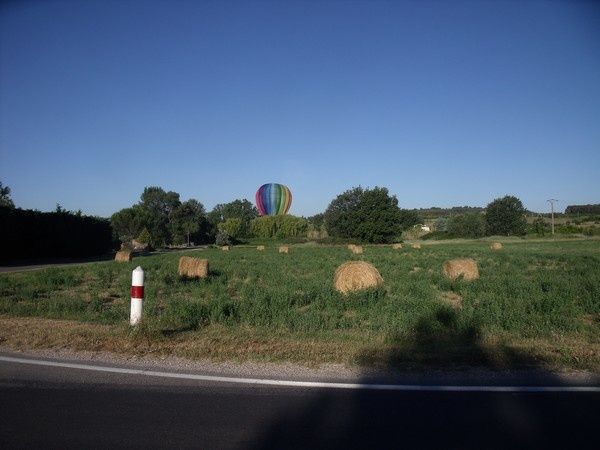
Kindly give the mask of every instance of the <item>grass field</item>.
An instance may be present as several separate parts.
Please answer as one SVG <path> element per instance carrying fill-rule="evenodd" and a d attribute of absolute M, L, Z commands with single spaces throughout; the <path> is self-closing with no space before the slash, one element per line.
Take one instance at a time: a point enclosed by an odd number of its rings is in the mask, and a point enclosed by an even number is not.
<path fill-rule="evenodd" d="M 289 255 L 277 253 L 275 245 L 260 253 L 253 248 L 233 248 L 229 253 L 214 249 L 136 258 L 132 263 L 102 262 L 88 265 L 0 275 L 0 343 L 15 347 L 61 347 L 143 354 L 174 354 L 179 356 L 290 361 L 312 364 L 331 362 L 408 368 L 425 366 L 548 367 L 600 369 L 600 240 L 506 243 L 501 251 L 492 252 L 486 242 L 437 243 L 418 250 L 366 246 L 364 255 L 353 255 L 344 247 L 292 246 Z M 383 287 L 344 297 L 332 289 L 333 272 L 340 263 L 353 259 L 362 259 L 376 265 L 385 281 Z M 143 325 L 133 331 L 127 326 L 131 270 L 140 264 L 146 272 L 146 293 Z M 472 256 L 479 264 L 481 279 L 471 282 L 444 279 L 440 268 L 446 259 Z M 208 280 L 186 281 L 177 276 L 178 258 L 183 255 L 209 258 L 211 274 Z"/>

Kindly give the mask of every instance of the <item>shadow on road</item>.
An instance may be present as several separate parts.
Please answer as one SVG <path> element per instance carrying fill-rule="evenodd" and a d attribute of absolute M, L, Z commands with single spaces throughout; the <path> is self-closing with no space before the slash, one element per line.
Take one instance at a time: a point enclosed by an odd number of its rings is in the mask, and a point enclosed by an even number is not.
<path fill-rule="evenodd" d="M 387 448 L 598 448 L 597 419 L 598 393 L 533 393 L 404 391 L 332 390 L 323 391 L 302 406 L 285 410 L 252 449 L 327 448 L 333 449 L 364 448 L 372 449 Z M 505 347 L 491 349 L 481 343 L 479 327 L 472 325 L 460 325 L 456 314 L 451 310 L 441 310 L 420 320 L 413 339 L 391 336 L 392 350 L 383 356 L 375 349 L 360 356 L 364 365 L 375 365 L 387 369 L 404 369 L 394 374 L 376 375 L 365 373 L 359 383 L 425 384 L 432 385 L 526 385 L 560 386 L 565 382 L 543 368 L 543 362 L 511 348 Z M 442 373 L 423 370 L 425 364 L 434 361 L 454 371 L 452 377 Z M 467 364 L 481 368 L 478 375 L 470 371 L 456 372 L 456 368 Z M 506 369 L 527 368 L 526 371 L 506 372 Z M 405 370 L 420 367 L 419 371 Z"/>

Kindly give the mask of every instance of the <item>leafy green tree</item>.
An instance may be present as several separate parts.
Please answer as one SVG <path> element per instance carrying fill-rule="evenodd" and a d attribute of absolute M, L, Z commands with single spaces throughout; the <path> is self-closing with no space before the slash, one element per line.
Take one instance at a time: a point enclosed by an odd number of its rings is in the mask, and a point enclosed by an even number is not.
<path fill-rule="evenodd" d="M 165 192 L 162 188 L 154 186 L 146 187 L 141 196 L 140 206 L 148 212 L 149 218 L 148 228 L 152 237 L 152 246 L 157 247 L 171 243 L 172 239 L 170 222 L 173 211 L 181 205 L 179 194 L 173 191 Z"/>
<path fill-rule="evenodd" d="M 10 196 L 11 189 L 7 186 L 3 186 L 2 182 L 0 180 L 0 207 L 3 207 L 14 208 L 14 204 Z"/>
<path fill-rule="evenodd" d="M 485 236 L 486 230 L 486 222 L 483 214 L 473 213 L 461 214 L 451 217 L 448 222 L 447 227 L 448 234 L 452 237 L 477 238 Z"/>
<path fill-rule="evenodd" d="M 224 233 L 231 238 L 237 239 L 241 236 L 243 228 L 243 223 L 241 218 L 229 218 L 222 222 L 217 225 L 219 232 Z"/>
<path fill-rule="evenodd" d="M 190 237 L 196 233 L 207 228 L 207 221 L 204 206 L 195 199 L 191 199 L 182 203 L 173 210 L 170 215 L 170 220 L 171 230 L 174 242 L 179 243 L 186 242 L 190 246 Z"/>
<path fill-rule="evenodd" d="M 139 243 L 144 244 L 149 244 L 151 240 L 151 236 L 147 228 L 145 226 L 143 229 L 136 239 Z"/>
<path fill-rule="evenodd" d="M 525 217 L 526 211 L 521 201 L 516 196 L 507 196 L 496 199 L 487 205 L 486 210 L 487 235 L 524 235 L 526 232 L 526 221 Z"/>
<path fill-rule="evenodd" d="M 110 219 L 113 230 L 116 235 L 121 242 L 126 242 L 130 241 L 136 237 L 148 226 L 151 221 L 151 218 L 148 211 L 139 205 L 135 205 L 130 208 L 125 208 L 113 214 Z"/>
<path fill-rule="evenodd" d="M 254 205 L 244 198 L 243 200 L 237 199 L 231 202 L 223 204 L 217 204 L 208 215 L 208 219 L 215 230 L 219 223 L 225 222 L 228 219 L 241 219 L 241 228 L 237 237 L 244 237 L 248 235 L 250 221 L 258 217 L 258 211 Z"/>
<path fill-rule="evenodd" d="M 362 187 L 356 187 L 337 196 L 330 204 L 324 214 L 324 218 L 328 233 L 332 236 L 357 239 L 361 241 L 380 243 L 390 242 L 402 232 L 405 223 L 410 223 L 414 219 L 403 214 L 398 206 L 398 199 L 394 196 L 390 196 L 386 188 L 363 189 Z"/>

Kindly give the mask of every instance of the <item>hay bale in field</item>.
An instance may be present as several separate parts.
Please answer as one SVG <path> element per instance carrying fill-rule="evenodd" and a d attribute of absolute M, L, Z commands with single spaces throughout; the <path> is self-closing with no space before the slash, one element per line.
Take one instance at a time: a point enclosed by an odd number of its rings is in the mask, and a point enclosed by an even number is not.
<path fill-rule="evenodd" d="M 280 246 L 278 250 L 280 252 L 278 253 L 283 253 L 288 254 L 289 252 L 289 247 L 287 246 Z"/>
<path fill-rule="evenodd" d="M 257 250 L 259 251 L 263 251 L 265 250 L 265 246 L 263 245 L 259 245 L 258 247 L 257 245 Z"/>
<path fill-rule="evenodd" d="M 449 260 L 443 263 L 443 272 L 446 277 L 454 280 L 462 275 L 464 280 L 473 280 L 479 278 L 479 273 L 476 261 L 470 258 L 463 259 L 459 259 Z"/>
<path fill-rule="evenodd" d="M 221 249 L 223 251 L 228 251 L 230 250 L 230 246 L 222 246 Z"/>
<path fill-rule="evenodd" d="M 132 251 L 128 250 L 119 250 L 115 255 L 115 261 L 120 262 L 130 262 L 132 259 Z"/>
<path fill-rule="evenodd" d="M 363 254 L 363 248 L 362 246 L 354 245 L 352 249 L 351 250 L 353 254 Z"/>
<path fill-rule="evenodd" d="M 499 250 L 503 247 L 501 243 L 497 242 L 493 242 L 492 244 L 491 242 L 490 248 L 493 250 Z"/>
<path fill-rule="evenodd" d="M 380 285 L 383 283 L 383 279 L 378 271 L 372 264 L 362 261 L 349 261 L 339 266 L 336 270 L 334 277 L 334 287 L 337 291 L 345 294 L 351 292 L 361 290 Z"/>
<path fill-rule="evenodd" d="M 184 256 L 179 259 L 178 273 L 180 277 L 192 278 L 205 278 L 208 276 L 209 266 L 208 259 L 204 259 L 189 257 Z"/>
<path fill-rule="evenodd" d="M 396 250 L 397 249 L 403 249 L 402 244 L 398 243 L 392 245 L 392 248 Z"/>
<path fill-rule="evenodd" d="M 351 250 L 355 247 L 355 244 L 348 244 L 347 247 L 350 251 Z"/>
<path fill-rule="evenodd" d="M 421 244 L 417 243 L 413 244 L 412 243 L 412 248 L 415 249 L 419 249 L 421 248 Z"/>

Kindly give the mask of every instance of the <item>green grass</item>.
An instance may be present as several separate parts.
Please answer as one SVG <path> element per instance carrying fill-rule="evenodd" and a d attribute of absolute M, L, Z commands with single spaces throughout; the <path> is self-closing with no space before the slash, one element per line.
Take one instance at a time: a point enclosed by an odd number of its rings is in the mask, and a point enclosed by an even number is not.
<path fill-rule="evenodd" d="M 214 249 L 136 258 L 132 263 L 103 262 L 81 266 L 0 275 L 0 314 L 7 316 L 31 316 L 124 326 L 128 317 L 131 270 L 139 264 L 146 271 L 145 328 L 150 336 L 168 340 L 217 327 L 224 333 L 238 333 L 242 330 L 253 330 L 263 336 L 287 337 L 306 342 L 331 342 L 354 349 L 351 360 L 363 363 L 489 363 L 490 355 L 482 350 L 488 341 L 512 343 L 510 360 L 527 362 L 528 354 L 514 355 L 514 343 L 542 340 L 567 365 L 572 355 L 598 344 L 600 332 L 600 240 L 506 243 L 502 251 L 492 252 L 486 242 L 439 243 L 418 249 L 393 250 L 389 247 L 365 247 L 364 255 L 353 255 L 344 247 L 291 247 L 290 255 L 278 254 L 275 245 L 260 253 L 253 248 L 234 248 L 229 253 Z M 362 259 L 375 265 L 385 280 L 384 287 L 346 296 L 337 293 L 332 286 L 333 273 L 338 265 L 350 259 Z M 449 281 L 442 275 L 441 266 L 446 259 L 471 256 L 479 263 L 481 278 L 473 282 Z M 178 258 L 184 254 L 210 259 L 210 279 L 191 281 L 177 277 Z M 448 294 L 461 299 L 462 307 L 457 310 L 443 300 Z M 592 351 L 591 366 L 597 363 L 598 355 Z M 310 354 L 297 356 L 301 360 L 311 360 Z M 385 355 L 377 350 L 378 346 L 386 349 Z M 565 338 L 578 344 L 564 344 Z"/>

